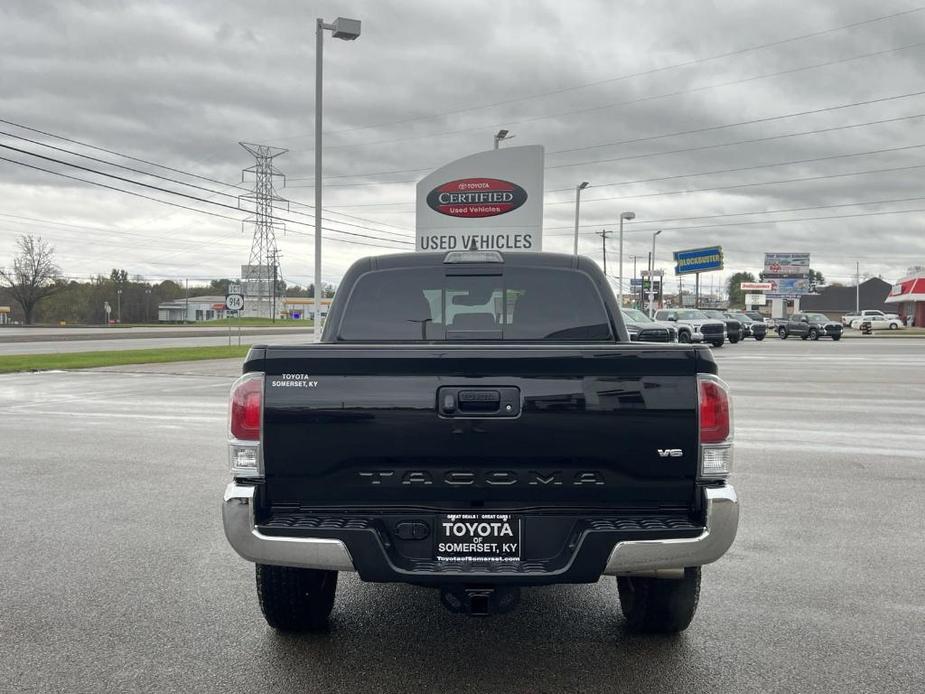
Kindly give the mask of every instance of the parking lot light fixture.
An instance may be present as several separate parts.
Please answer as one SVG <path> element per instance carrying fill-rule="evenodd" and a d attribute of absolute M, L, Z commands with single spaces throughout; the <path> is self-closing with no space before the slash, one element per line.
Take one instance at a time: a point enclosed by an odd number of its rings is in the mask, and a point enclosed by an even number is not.
<path fill-rule="evenodd" d="M 361 20 L 338 17 L 333 23 L 329 24 L 319 17 L 316 22 L 316 69 L 315 92 L 315 132 L 314 203 L 315 207 L 314 262 L 314 317 L 313 328 L 315 341 L 319 341 L 321 332 L 322 255 L 322 116 L 323 94 L 323 36 L 325 30 L 330 30 L 334 38 L 350 41 L 357 39 L 361 33 Z"/>
<path fill-rule="evenodd" d="M 589 186 L 589 182 L 585 181 L 576 186 L 575 220 L 573 251 L 574 256 L 578 254 L 579 217 L 580 207 L 580 199 L 581 191 Z"/>
<path fill-rule="evenodd" d="M 634 212 L 630 211 L 625 211 L 620 213 L 619 242 L 619 275 L 618 298 L 618 305 L 622 310 L 623 304 L 623 283 L 624 279 L 623 268 L 623 258 L 624 220 L 633 220 L 636 216 Z M 651 285 L 651 276 L 650 283 Z"/>
<path fill-rule="evenodd" d="M 653 285 L 653 277 L 655 262 L 655 252 L 656 238 L 663 230 L 659 230 L 653 233 L 652 242 L 652 249 L 650 257 L 649 274 L 649 309 L 648 314 L 650 318 L 653 317 L 654 312 Z"/>

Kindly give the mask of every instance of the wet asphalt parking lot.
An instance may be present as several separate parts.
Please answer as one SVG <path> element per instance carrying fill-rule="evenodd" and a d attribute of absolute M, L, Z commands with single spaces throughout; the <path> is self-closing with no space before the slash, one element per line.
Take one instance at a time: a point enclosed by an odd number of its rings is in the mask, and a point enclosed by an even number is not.
<path fill-rule="evenodd" d="M 343 574 L 329 634 L 308 636 L 278 636 L 262 622 L 253 585 L 253 569 L 226 545 L 220 522 L 220 497 L 226 482 L 225 415 L 227 389 L 237 369 L 233 361 L 126 367 L 116 370 L 0 376 L 3 502 L 0 506 L 0 691 L 200 691 L 435 692 L 921 692 L 925 683 L 925 340 L 877 338 L 811 342 L 770 340 L 723 347 L 717 353 L 721 374 L 734 388 L 738 465 L 732 479 L 744 504 L 738 538 L 727 556 L 705 569 L 700 609 L 689 631 L 672 638 L 631 635 L 624 629 L 613 578 L 591 585 L 527 589 L 516 613 L 476 620 L 446 613 L 433 590 L 397 585 L 369 585 Z"/>

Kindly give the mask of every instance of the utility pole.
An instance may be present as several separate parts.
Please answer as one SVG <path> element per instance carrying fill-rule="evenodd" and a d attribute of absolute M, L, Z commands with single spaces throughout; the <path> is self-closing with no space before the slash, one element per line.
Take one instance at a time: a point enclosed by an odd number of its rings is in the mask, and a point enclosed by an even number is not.
<path fill-rule="evenodd" d="M 860 282 L 859 261 L 856 261 L 856 309 L 855 313 L 859 315 L 860 311 L 859 288 Z"/>
<path fill-rule="evenodd" d="M 603 263 L 603 271 L 606 276 L 607 273 L 606 248 L 606 239 L 609 234 L 614 233 L 611 231 L 603 230 L 597 233 L 602 239 Z M 622 285 L 621 287 L 621 294 L 622 292 Z"/>

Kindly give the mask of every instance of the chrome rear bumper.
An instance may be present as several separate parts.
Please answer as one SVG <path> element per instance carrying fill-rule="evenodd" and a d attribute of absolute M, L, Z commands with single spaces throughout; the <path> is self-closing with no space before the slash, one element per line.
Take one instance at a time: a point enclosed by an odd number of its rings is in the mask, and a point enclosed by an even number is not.
<path fill-rule="evenodd" d="M 255 527 L 254 502 L 255 487 L 232 482 L 226 487 L 222 511 L 224 530 L 229 543 L 242 558 L 252 562 L 295 567 L 344 571 L 354 571 L 354 565 L 346 546 L 342 541 L 328 538 L 281 537 L 264 535 Z"/>
<path fill-rule="evenodd" d="M 646 573 L 704 565 L 719 559 L 731 546 L 737 533 L 739 509 L 737 496 L 733 487 L 728 484 L 720 488 L 704 488 L 706 519 L 704 532 L 693 538 L 624 541 L 616 544 L 609 557 L 604 573 L 608 575 L 624 575 L 638 573 Z"/>
<path fill-rule="evenodd" d="M 738 500 L 734 488 L 728 484 L 722 487 L 703 489 L 706 520 L 704 531 L 696 537 L 647 540 L 627 540 L 617 542 L 610 553 L 604 571 L 605 575 L 627 575 L 638 574 L 671 576 L 684 567 L 699 566 L 716 561 L 730 548 L 736 536 L 739 515 Z M 338 539 L 265 535 L 256 528 L 254 514 L 254 499 L 255 487 L 231 482 L 225 490 L 223 506 L 223 526 L 228 541 L 241 557 L 252 562 L 306 568 L 342 571 L 355 571 L 356 567 L 345 543 Z"/>

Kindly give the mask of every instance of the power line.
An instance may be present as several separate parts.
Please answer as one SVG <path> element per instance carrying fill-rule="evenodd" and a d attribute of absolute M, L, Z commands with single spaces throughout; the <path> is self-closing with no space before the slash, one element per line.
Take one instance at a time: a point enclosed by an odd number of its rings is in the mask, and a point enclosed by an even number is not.
<path fill-rule="evenodd" d="M 757 143 L 813 134 L 820 134 L 841 130 L 900 121 L 925 116 L 925 114 L 914 114 L 900 117 L 805 131 L 761 138 L 757 138 L 686 148 L 599 160 L 588 160 L 571 163 L 545 166 L 545 169 L 563 168 L 585 164 L 609 163 L 628 160 L 635 160 L 665 155 L 695 151 L 701 151 L 729 146 Z M 811 110 L 701 128 L 630 139 L 616 142 L 568 150 L 558 150 L 558 152 L 573 151 L 641 142 L 673 137 L 772 121 L 865 105 L 924 95 L 925 91 L 908 93 Z M 360 186 L 385 185 L 415 182 L 414 180 L 349 184 L 343 186 Z M 369 206 L 410 204 L 410 201 L 386 203 L 374 203 Z M 548 189 L 543 192 L 556 192 L 571 191 L 572 187 Z M 619 183 L 594 184 L 595 188 L 611 185 L 619 185 Z"/>
<path fill-rule="evenodd" d="M 241 219 L 181 204 L 113 186 L 101 182 L 85 179 L 31 164 L 0 156 L 0 160 L 92 185 L 123 193 L 199 213 L 230 220 L 240 223 Z M 221 207 L 238 211 L 236 207 L 174 191 L 168 189 L 110 174 L 23 150 L 8 145 L 0 144 L 1 147 L 96 174 L 110 177 L 132 184 L 148 188 Z M 353 236 L 375 239 L 375 237 L 339 229 L 334 229 L 323 227 L 326 231 Z M 307 222 L 285 219 L 288 223 L 310 226 Z M 409 242 L 388 239 L 384 241 L 413 245 Z M 383 247 L 393 247 L 380 244 L 363 244 Z"/>
<path fill-rule="evenodd" d="M 151 177 L 210 193 L 224 196 L 239 200 L 241 196 L 230 193 L 182 181 L 155 173 L 142 170 L 114 162 L 53 145 L 4 131 L 0 131 L 0 135 L 10 137 L 53 150 L 65 153 L 142 175 Z M 412 238 L 408 235 L 373 228 L 323 217 L 326 222 L 344 224 L 349 226 L 407 238 Z M 314 216 L 296 211 L 290 211 L 291 214 L 307 217 Z M 17 150 L 37 157 L 44 158 L 40 155 L 22 150 Z M 242 191 L 248 189 L 228 184 L 224 184 Z M 60 162 L 66 165 L 81 168 L 77 165 L 66 162 Z M 101 175 L 110 175 L 103 172 L 97 172 Z M 138 182 L 133 182 L 137 185 L 145 185 Z M 9 146 L 0 144 L 3 148 Z M 175 193 L 182 195 L 184 193 Z M 90 171 L 92 169 L 84 169 Z"/>
<path fill-rule="evenodd" d="M 580 84 L 521 97 L 512 98 L 487 104 L 466 107 L 423 116 L 419 116 L 332 131 L 327 135 L 333 135 L 375 128 L 382 128 L 478 110 L 544 97 L 648 75 L 742 54 L 758 50 L 782 45 L 835 32 L 858 27 L 920 12 L 925 8 L 921 6 L 894 13 L 812 32 L 774 41 L 703 57 L 642 71 Z"/>
<path fill-rule="evenodd" d="M 247 190 L 240 185 L 226 182 L 217 179 L 186 171 L 89 143 L 16 122 L 0 118 L 0 123 L 2 123 L 91 149 L 159 168 L 190 177 L 241 190 Z M 94 158 L 87 155 L 69 150 L 60 150 L 79 156 L 98 161 L 122 168 L 129 168 L 114 162 Z M 398 227 L 385 223 L 340 213 L 333 213 L 338 215 L 385 226 Z M 29 141 L 54 149 L 60 149 L 48 144 L 27 139 L 21 136 L 8 134 L 9 136 Z M 217 194 L 236 197 L 236 195 L 210 189 L 203 189 Z M 191 184 L 173 179 L 165 179 L 184 185 L 195 187 Z M 129 169 L 147 175 L 163 178 L 156 174 Z M 327 219 L 327 221 L 355 226 L 350 223 Z M 315 209 L 312 205 L 297 203 L 301 207 Z"/>
<path fill-rule="evenodd" d="M 925 143 L 858 152 L 848 153 L 766 164 L 755 165 L 744 167 L 698 172 L 692 172 L 648 179 L 638 179 L 602 184 L 606 186 L 626 185 L 655 182 L 685 178 L 732 173 L 810 163 L 829 160 L 909 150 L 925 147 Z M 547 202 L 543 205 L 575 204 L 573 201 L 564 200 Z M 583 199 L 583 202 L 601 201 L 621 198 L 607 197 Z"/>
<path fill-rule="evenodd" d="M 919 113 L 904 116 L 852 124 L 844 125 L 786 134 L 692 147 L 605 159 L 547 166 L 547 169 L 567 167 L 590 164 L 610 163 L 622 161 L 642 159 L 673 154 L 707 150 L 726 147 L 767 142 L 809 135 L 820 134 L 901 121 L 925 117 L 925 113 Z M 558 192 L 574 190 L 572 186 L 567 188 L 551 189 L 543 192 Z M 621 185 L 621 183 L 603 183 L 592 186 L 598 188 L 613 185 Z"/>
<path fill-rule="evenodd" d="M 925 40 L 905 45 L 799 67 L 751 76 L 730 81 L 682 89 L 660 94 L 645 96 L 623 101 L 560 112 L 549 115 L 537 116 L 515 121 L 508 120 L 474 127 L 368 142 L 351 143 L 339 145 L 330 145 L 328 149 L 363 147 L 459 134 L 483 131 L 488 128 L 516 125 L 609 109 L 715 89 L 831 66 L 925 46 Z"/>
<path fill-rule="evenodd" d="M 667 222 L 688 221 L 758 215 L 837 208 L 844 207 L 883 204 L 892 204 L 925 200 L 925 196 L 912 197 L 893 199 L 864 201 L 823 205 L 819 205 L 748 212 L 729 213 L 688 217 L 655 219 L 649 220 L 638 220 L 634 223 L 632 231 L 650 232 L 651 229 L 638 230 L 639 224 L 658 226 Z M 555 236 L 572 236 L 574 232 L 574 226 L 562 226 L 558 227 L 547 227 L 544 231 L 544 235 Z M 547 230 L 573 230 L 563 234 L 546 234 Z M 581 227 L 598 227 L 602 225 L 597 223 L 584 225 Z M 585 231 L 580 233 L 587 234 L 597 233 Z M 617 223 L 613 222 L 603 224 L 606 226 Z"/>

